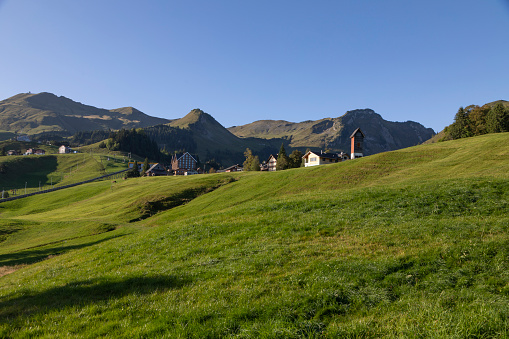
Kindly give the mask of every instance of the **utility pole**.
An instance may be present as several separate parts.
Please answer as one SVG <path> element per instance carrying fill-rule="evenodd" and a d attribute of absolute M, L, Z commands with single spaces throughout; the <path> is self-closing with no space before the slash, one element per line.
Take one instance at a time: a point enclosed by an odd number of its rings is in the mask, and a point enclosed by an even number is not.
<path fill-rule="evenodd" d="M 27 194 L 27 181 L 25 184 L 25 194 Z"/>

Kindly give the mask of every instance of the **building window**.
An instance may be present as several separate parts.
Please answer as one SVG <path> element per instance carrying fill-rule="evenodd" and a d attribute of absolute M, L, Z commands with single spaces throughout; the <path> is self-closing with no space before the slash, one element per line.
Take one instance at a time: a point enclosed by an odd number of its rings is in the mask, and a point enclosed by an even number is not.
<path fill-rule="evenodd" d="M 317 158 L 316 157 L 312 157 L 311 159 L 310 157 L 310 162 L 316 162 L 317 160 Z"/>

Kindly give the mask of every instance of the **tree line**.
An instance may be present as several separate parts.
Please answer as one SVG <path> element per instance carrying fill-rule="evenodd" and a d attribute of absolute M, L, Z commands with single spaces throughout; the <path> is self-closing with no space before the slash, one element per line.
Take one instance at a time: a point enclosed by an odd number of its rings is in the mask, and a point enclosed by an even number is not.
<path fill-rule="evenodd" d="M 501 102 L 499 102 L 492 105 L 488 104 L 481 106 L 475 105 L 467 106 L 466 108 L 460 107 L 454 118 L 454 123 L 444 128 L 445 136 L 441 140 L 441 141 L 458 139 L 468 137 L 481 135 L 490 133 L 509 132 L 509 108 L 504 106 Z"/>

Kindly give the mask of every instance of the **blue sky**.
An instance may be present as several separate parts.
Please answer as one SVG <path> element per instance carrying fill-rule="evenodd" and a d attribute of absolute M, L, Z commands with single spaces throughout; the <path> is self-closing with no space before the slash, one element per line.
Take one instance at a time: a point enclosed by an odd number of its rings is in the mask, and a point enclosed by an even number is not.
<path fill-rule="evenodd" d="M 509 0 L 439 0 L 420 1 L 398 0 L 318 0 L 314 1 L 286 0 L 229 1 L 225 0 L 164 1 L 96 0 L 79 1 L 59 0 L 0 0 L 0 100 L 22 92 L 51 92 L 86 104 L 109 109 L 131 105 L 150 115 L 172 119 L 181 117 L 197 107 L 210 114 L 226 127 L 244 124 L 263 119 L 286 120 L 295 122 L 340 116 L 349 110 L 369 107 L 390 121 L 414 120 L 438 132 L 451 122 L 459 107 L 502 99 L 509 100 Z"/>

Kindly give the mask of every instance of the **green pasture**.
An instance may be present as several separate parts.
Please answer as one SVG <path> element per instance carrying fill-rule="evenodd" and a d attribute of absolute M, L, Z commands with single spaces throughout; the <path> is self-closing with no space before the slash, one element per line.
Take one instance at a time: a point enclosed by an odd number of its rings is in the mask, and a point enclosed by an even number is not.
<path fill-rule="evenodd" d="M 83 153 L 78 153 L 74 154 L 33 155 L 25 156 L 10 156 L 0 157 L 0 189 L 6 190 L 9 194 L 13 194 L 14 189 L 18 195 L 25 193 L 25 185 L 27 188 L 27 193 L 59 186 L 90 179 L 125 169 L 128 162 L 121 157 L 105 154 Z"/>
<path fill-rule="evenodd" d="M 509 336 L 509 134 L 505 133 L 414 147 L 337 164 L 268 173 L 253 172 L 175 177 L 154 177 L 92 183 L 68 189 L 0 204 L 0 337 L 153 338 L 403 338 L 505 338 Z"/>

